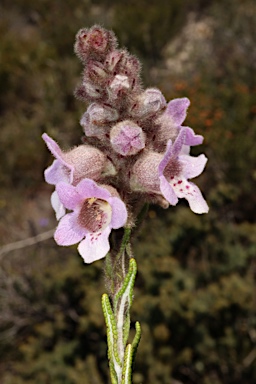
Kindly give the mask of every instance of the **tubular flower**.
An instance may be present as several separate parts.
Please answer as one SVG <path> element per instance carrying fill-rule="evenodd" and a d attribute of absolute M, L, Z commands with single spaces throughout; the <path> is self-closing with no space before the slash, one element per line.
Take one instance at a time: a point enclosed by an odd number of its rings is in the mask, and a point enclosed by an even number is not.
<path fill-rule="evenodd" d="M 198 187 L 193 183 L 188 181 L 188 179 L 196 177 L 201 174 L 208 159 L 202 154 L 197 157 L 193 157 L 186 154 L 187 150 L 186 146 L 190 141 L 193 142 L 195 135 L 193 136 L 188 128 L 182 128 L 177 138 L 174 143 L 170 140 L 167 145 L 167 149 L 165 154 L 159 165 L 158 169 L 160 184 L 160 189 L 163 195 L 171 205 L 176 205 L 178 201 L 178 198 L 185 198 L 188 202 L 190 207 L 193 212 L 200 214 L 208 212 L 209 208 Z"/>
<path fill-rule="evenodd" d="M 102 258 L 106 255 L 110 248 L 108 238 L 112 228 L 116 229 L 124 226 L 127 220 L 127 211 L 125 205 L 122 200 L 111 192 L 105 187 L 99 186 L 93 181 L 89 179 L 84 179 L 75 186 L 62 182 L 57 185 L 56 188 L 59 198 L 64 207 L 74 212 L 66 214 L 60 221 L 54 236 L 56 242 L 60 245 L 67 246 L 79 243 L 78 250 L 80 254 L 86 263 L 90 263 L 94 261 Z"/>
<path fill-rule="evenodd" d="M 52 165 L 45 170 L 45 179 L 47 183 L 54 185 L 62 181 L 72 184 L 76 184 L 83 178 L 91 178 L 97 180 L 99 179 L 109 161 L 106 164 L 106 156 L 99 150 L 91 146 L 81 145 L 67 152 L 63 152 L 55 141 L 49 137 L 45 132 L 42 136 L 47 146 L 55 158 Z M 58 196 L 55 190 L 51 197 L 51 202 L 52 206 L 55 211 L 57 220 L 65 214 L 65 210 L 58 197 Z"/>
<path fill-rule="evenodd" d="M 42 136 L 48 148 L 56 159 L 50 167 L 45 170 L 45 178 L 48 183 L 55 185 L 62 180 L 76 185 L 81 179 L 86 177 L 97 180 L 101 175 L 104 170 L 104 168 L 106 157 L 100 150 L 94 147 L 85 145 L 81 145 L 67 152 L 63 152 L 55 141 L 49 137 L 45 132 Z"/>

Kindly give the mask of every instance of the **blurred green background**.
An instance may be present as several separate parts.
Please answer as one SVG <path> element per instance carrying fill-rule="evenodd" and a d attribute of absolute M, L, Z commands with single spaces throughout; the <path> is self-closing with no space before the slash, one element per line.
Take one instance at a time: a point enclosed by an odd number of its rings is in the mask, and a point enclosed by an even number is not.
<path fill-rule="evenodd" d="M 204 152 L 209 159 L 206 171 L 196 180 L 211 207 L 209 215 L 197 216 L 191 212 L 184 201 L 166 211 L 154 206 L 150 208 L 147 221 L 134 242 L 134 248 L 139 270 L 131 319 L 140 321 L 143 333 L 135 364 L 134 383 L 175 384 L 256 384 L 256 374 L 256 137 L 256 4 L 254 0 L 133 0 L 129 1 L 57 0 L 0 0 L 0 154 L 1 162 L 0 185 L 0 246 L 53 229 L 56 223 L 49 201 L 52 188 L 43 181 L 43 171 L 53 160 L 40 137 L 46 131 L 65 148 L 80 143 L 82 131 L 78 121 L 87 107 L 73 97 L 73 91 L 79 80 L 82 67 L 73 52 L 74 37 L 78 29 L 97 23 L 114 30 L 123 45 L 142 60 L 144 85 L 160 87 L 168 100 L 178 97 L 190 97 L 191 103 L 186 124 L 205 137 L 204 145 L 192 149 L 195 155 Z M 99 297 L 104 292 L 102 260 L 89 266 L 84 264 L 75 247 L 59 247 L 50 239 L 32 246 L 0 254 L 0 384 L 108 384 L 105 328 Z"/>

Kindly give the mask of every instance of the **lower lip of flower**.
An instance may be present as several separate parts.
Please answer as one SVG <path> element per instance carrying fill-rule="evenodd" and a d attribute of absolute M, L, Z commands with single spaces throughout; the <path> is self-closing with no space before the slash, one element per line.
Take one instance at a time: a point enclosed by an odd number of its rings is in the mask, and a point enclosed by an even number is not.
<path fill-rule="evenodd" d="M 96 233 L 105 229 L 110 223 L 112 210 L 110 205 L 107 201 L 93 197 L 84 200 L 80 209 L 78 217 L 78 222 L 80 226 L 86 229 L 90 232 Z"/>

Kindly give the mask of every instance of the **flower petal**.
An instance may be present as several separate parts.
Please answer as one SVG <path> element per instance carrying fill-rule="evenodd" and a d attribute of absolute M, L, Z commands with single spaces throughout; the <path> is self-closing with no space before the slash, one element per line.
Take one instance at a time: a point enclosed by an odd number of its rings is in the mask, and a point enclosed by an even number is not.
<path fill-rule="evenodd" d="M 78 226 L 77 219 L 77 215 L 74 213 L 69 213 L 64 216 L 60 221 L 55 232 L 54 237 L 55 240 L 58 245 L 67 246 L 75 244 L 82 240 L 85 235 L 88 234 L 86 230 Z"/>
<path fill-rule="evenodd" d="M 58 195 L 57 191 L 54 191 L 51 196 L 51 204 L 56 214 L 56 219 L 58 220 L 65 215 L 66 211 L 65 208 L 61 202 Z"/>
<path fill-rule="evenodd" d="M 70 169 L 72 168 L 64 159 L 64 154 L 63 152 L 57 143 L 50 137 L 45 133 L 42 136 L 42 137 L 46 144 L 48 148 L 53 155 L 56 159 L 60 160 L 61 163 L 66 166 Z"/>
<path fill-rule="evenodd" d="M 160 177 L 162 175 L 165 168 L 171 159 L 173 155 L 172 150 L 172 142 L 170 139 L 167 144 L 166 152 L 165 153 L 163 158 L 160 162 L 158 168 L 158 172 Z"/>
<path fill-rule="evenodd" d="M 188 179 L 196 177 L 202 173 L 208 160 L 204 154 L 200 154 L 202 155 L 195 157 L 187 155 L 181 155 L 179 158 L 183 166 L 183 174 L 186 179 Z"/>
<path fill-rule="evenodd" d="M 66 172 L 60 160 L 54 160 L 51 166 L 50 166 L 45 170 L 44 174 L 46 182 L 49 184 L 55 185 L 62 181 L 67 182 L 71 181 L 69 180 L 70 178 L 68 172 Z"/>
<path fill-rule="evenodd" d="M 173 157 L 177 157 L 180 153 L 184 144 L 185 144 L 187 132 L 187 128 L 184 128 L 182 126 L 178 135 L 178 136 L 174 142 L 172 150 L 172 155 Z"/>
<path fill-rule="evenodd" d="M 194 188 L 194 193 L 193 195 L 186 198 L 187 199 L 191 210 L 196 213 L 199 214 L 207 213 L 209 210 L 209 208 L 198 187 L 192 183 L 190 183 Z"/>
<path fill-rule="evenodd" d="M 46 144 L 48 148 L 53 155 L 59 162 L 58 166 L 60 167 L 62 166 L 67 167 L 68 172 L 69 170 L 69 176 L 68 174 L 69 179 L 68 181 L 72 183 L 73 182 L 73 178 L 74 168 L 71 164 L 68 164 L 65 160 L 64 154 L 63 152 L 56 142 L 45 133 L 42 136 L 42 137 Z M 59 173 L 59 170 L 55 168 L 51 169 L 52 173 L 54 170 Z M 53 184 L 56 185 L 56 181 L 55 183 L 47 181 L 47 178 L 46 180 L 49 184 Z M 60 178 L 57 182 L 61 181 L 65 181 L 64 179 L 60 180 Z M 55 163 L 56 167 L 57 163 Z M 54 174 L 51 175 L 54 176 Z M 58 175 L 55 176 L 58 177 Z M 46 178 L 46 173 L 45 176 Z"/>
<path fill-rule="evenodd" d="M 200 191 L 198 187 L 193 183 L 187 181 L 184 177 L 180 177 L 173 180 L 172 179 L 170 183 L 175 193 L 178 198 L 185 198 L 188 202 L 192 211 L 199 214 L 206 213 L 208 212 L 209 208 Z"/>
<path fill-rule="evenodd" d="M 188 127 L 182 127 L 186 129 L 186 135 L 185 144 L 190 146 L 194 146 L 202 144 L 202 143 L 204 139 L 202 135 L 196 135 L 192 128 Z"/>
<path fill-rule="evenodd" d="M 89 179 L 83 179 L 77 184 L 76 189 L 77 191 L 80 195 L 84 199 L 92 197 L 98 198 L 103 200 L 107 200 L 111 196 L 110 192 L 106 189 L 97 185 L 93 180 Z"/>
<path fill-rule="evenodd" d="M 187 111 L 187 109 L 190 104 L 190 102 L 188 98 L 178 98 L 173 100 L 172 100 L 168 103 L 166 112 L 172 119 L 173 124 L 177 126 L 179 126 L 182 124 L 186 117 Z"/>
<path fill-rule="evenodd" d="M 108 226 L 103 232 L 99 233 L 89 233 L 83 241 L 81 241 L 78 247 L 78 250 L 80 254 L 84 260 L 85 263 L 91 263 L 106 256 L 110 248 L 109 242 L 108 238 L 111 231 L 110 227 Z"/>
<path fill-rule="evenodd" d="M 112 197 L 108 199 L 108 201 L 110 204 L 112 209 L 111 226 L 112 228 L 116 229 L 124 226 L 127 220 L 127 212 L 126 207 L 124 203 L 120 198 L 116 197 Z"/>
<path fill-rule="evenodd" d="M 171 140 L 168 141 L 166 151 L 163 158 L 160 163 L 158 169 L 159 177 L 163 174 L 165 168 L 172 158 L 177 158 L 181 151 L 184 146 L 184 144 L 186 137 L 186 129 L 181 128 L 181 129 L 178 136 L 173 145 Z"/>
<path fill-rule="evenodd" d="M 161 192 L 162 194 L 165 198 L 171 205 L 175 205 L 178 203 L 178 199 L 173 189 L 164 176 L 160 176 L 160 186 Z"/>
<path fill-rule="evenodd" d="M 56 159 L 62 160 L 62 151 L 57 143 L 50 137 L 45 133 L 42 136 L 42 137 L 46 144 L 48 148 L 53 155 Z"/>
<path fill-rule="evenodd" d="M 56 190 L 60 200 L 63 205 L 68 209 L 73 210 L 80 204 L 83 199 L 77 191 L 75 187 L 67 183 L 61 182 L 56 185 Z"/>

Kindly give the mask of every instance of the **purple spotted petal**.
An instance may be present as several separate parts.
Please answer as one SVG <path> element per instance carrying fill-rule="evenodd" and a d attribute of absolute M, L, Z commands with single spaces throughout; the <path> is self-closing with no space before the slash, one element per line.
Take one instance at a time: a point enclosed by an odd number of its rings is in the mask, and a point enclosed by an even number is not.
<path fill-rule="evenodd" d="M 82 179 L 76 187 L 77 192 L 81 195 L 84 199 L 92 197 L 98 198 L 104 200 L 108 200 L 109 196 L 110 198 L 111 196 L 110 192 L 106 189 L 97 185 L 93 180 L 89 179 Z"/>
<path fill-rule="evenodd" d="M 82 196 L 77 192 L 76 187 L 75 187 L 67 183 L 62 182 L 57 184 L 56 189 L 58 195 L 61 202 L 67 209 L 74 210 L 79 203 L 83 200 L 83 196 Z"/>
<path fill-rule="evenodd" d="M 55 240 L 58 245 L 67 246 L 75 244 L 81 241 L 87 232 L 84 228 L 80 228 L 78 225 L 77 220 L 77 215 L 74 213 L 69 213 L 64 216 L 60 221 L 55 232 L 54 237 Z"/>
<path fill-rule="evenodd" d="M 195 157 L 194 157 L 186 155 L 181 155 L 179 158 L 183 166 L 183 174 L 186 179 L 190 179 L 199 176 L 203 171 L 208 160 L 204 154 L 199 155 L 201 156 Z"/>
<path fill-rule="evenodd" d="M 207 213 L 209 210 L 209 208 L 206 202 L 201 193 L 201 192 L 197 186 L 190 182 L 189 184 L 193 186 L 194 190 L 194 194 L 188 197 L 185 197 L 187 200 L 189 204 L 191 210 L 196 213 L 199 214 Z"/>
<path fill-rule="evenodd" d="M 192 211 L 199 214 L 206 213 L 207 213 L 209 209 L 207 204 L 202 195 L 199 189 L 194 183 L 190 182 L 187 181 L 185 177 L 178 177 L 180 178 L 175 178 L 170 181 L 170 184 L 178 198 L 185 198 L 188 202 Z"/>
<path fill-rule="evenodd" d="M 171 205 L 175 205 L 178 203 L 178 199 L 175 193 L 170 185 L 164 176 L 160 176 L 160 186 L 161 192 L 162 194 L 165 198 Z"/>
<path fill-rule="evenodd" d="M 108 238 L 111 231 L 110 227 L 108 227 L 101 233 L 92 233 L 88 234 L 84 240 L 80 242 L 79 247 L 78 245 L 78 250 L 80 254 L 84 260 L 85 263 L 91 263 L 106 256 L 110 248 L 109 242 Z"/>
<path fill-rule="evenodd" d="M 185 144 L 189 146 L 194 146 L 202 144 L 203 140 L 204 140 L 203 136 L 195 134 L 192 128 L 188 127 L 184 127 L 186 130 L 186 137 Z"/>
<path fill-rule="evenodd" d="M 190 102 L 188 98 L 180 98 L 172 100 L 168 103 L 166 112 L 171 118 L 174 125 L 179 126 L 182 124 L 186 117 L 187 111 L 187 109 L 190 104 Z"/>
<path fill-rule="evenodd" d="M 127 212 L 125 204 L 124 205 L 123 201 L 116 197 L 112 197 L 108 199 L 108 200 L 111 205 L 112 210 L 111 227 L 115 229 L 120 228 L 124 226 L 127 220 Z"/>

